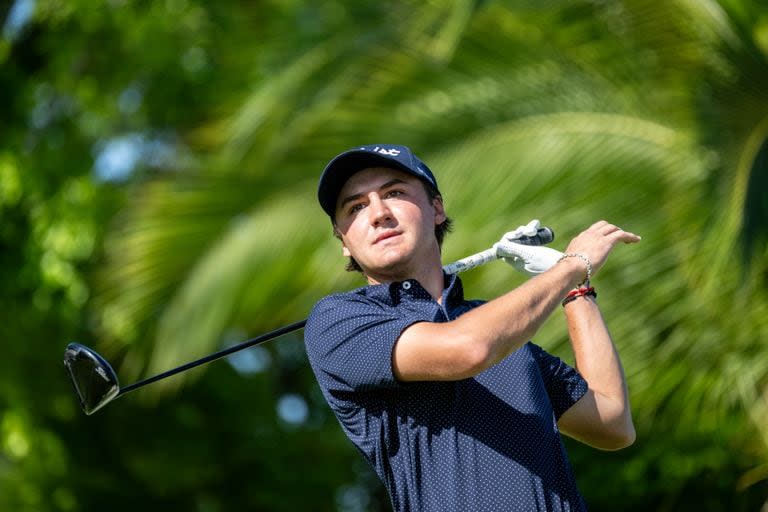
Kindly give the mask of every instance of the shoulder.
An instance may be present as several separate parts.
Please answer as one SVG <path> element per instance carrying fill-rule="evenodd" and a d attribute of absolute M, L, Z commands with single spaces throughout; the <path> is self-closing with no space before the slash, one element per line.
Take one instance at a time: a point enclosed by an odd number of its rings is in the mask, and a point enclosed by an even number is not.
<path fill-rule="evenodd" d="M 398 316 L 393 305 L 386 300 L 387 290 L 373 286 L 327 296 L 319 301 L 314 307 L 305 325 L 304 340 L 307 356 L 322 388 L 349 392 L 396 385 L 391 360 L 393 347 L 407 322 Z"/>
<path fill-rule="evenodd" d="M 305 337 L 312 338 L 323 333 L 349 330 L 362 323 L 366 323 L 379 316 L 391 314 L 393 306 L 387 285 L 374 285 L 329 295 L 317 302 L 310 312 L 305 329 Z"/>
<path fill-rule="evenodd" d="M 489 301 L 477 299 L 472 299 L 470 300 L 464 300 L 461 305 L 469 310 L 470 310 L 485 304 Z"/>
<path fill-rule="evenodd" d="M 325 297 L 320 300 L 313 306 L 308 319 L 308 323 L 315 321 L 319 318 L 330 313 L 336 313 L 360 307 L 364 308 L 375 305 L 378 301 L 376 296 L 381 294 L 377 286 L 365 286 L 353 290 L 332 294 Z"/>

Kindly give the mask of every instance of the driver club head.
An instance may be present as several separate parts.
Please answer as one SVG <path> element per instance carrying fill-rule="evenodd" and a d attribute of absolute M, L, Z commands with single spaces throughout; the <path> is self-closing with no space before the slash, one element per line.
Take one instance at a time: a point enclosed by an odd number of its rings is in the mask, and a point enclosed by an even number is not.
<path fill-rule="evenodd" d="M 120 390 L 116 374 L 108 362 L 92 349 L 77 343 L 70 343 L 67 347 L 64 354 L 64 364 L 68 371 L 82 409 L 86 415 L 91 415 L 116 397 Z"/>

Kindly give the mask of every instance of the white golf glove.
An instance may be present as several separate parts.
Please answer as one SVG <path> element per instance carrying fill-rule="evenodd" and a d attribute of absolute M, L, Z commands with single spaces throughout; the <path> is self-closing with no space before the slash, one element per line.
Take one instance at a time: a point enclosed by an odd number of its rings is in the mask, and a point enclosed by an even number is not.
<path fill-rule="evenodd" d="M 559 261 L 563 253 L 554 249 L 543 246 L 533 246 L 514 242 L 522 236 L 535 236 L 540 226 L 539 220 L 533 220 L 527 224 L 505 234 L 493 247 L 497 251 L 497 255 L 520 272 L 529 276 L 535 276 L 549 269 Z"/>
<path fill-rule="evenodd" d="M 535 236 L 540 228 L 540 221 L 537 219 L 533 219 L 526 225 L 522 225 L 512 231 L 506 233 L 502 236 L 501 240 L 513 241 L 523 236 Z"/>

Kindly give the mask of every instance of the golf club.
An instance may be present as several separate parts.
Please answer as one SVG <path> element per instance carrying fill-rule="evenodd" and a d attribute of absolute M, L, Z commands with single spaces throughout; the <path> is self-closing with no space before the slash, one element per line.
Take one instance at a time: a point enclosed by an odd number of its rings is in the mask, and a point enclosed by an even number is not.
<path fill-rule="evenodd" d="M 121 388 L 115 371 L 109 363 L 95 351 L 86 346 L 76 343 L 69 343 L 64 352 L 64 363 L 83 411 L 87 416 L 92 414 L 113 400 L 141 387 L 256 345 L 305 327 L 306 320 L 302 320 L 274 330 L 178 367 Z M 498 259 L 497 251 L 493 247 L 444 266 L 444 271 L 449 274 L 456 274 Z M 542 227 L 533 236 L 522 236 L 513 241 L 525 245 L 543 245 L 554 241 L 554 233 L 550 228 Z"/>

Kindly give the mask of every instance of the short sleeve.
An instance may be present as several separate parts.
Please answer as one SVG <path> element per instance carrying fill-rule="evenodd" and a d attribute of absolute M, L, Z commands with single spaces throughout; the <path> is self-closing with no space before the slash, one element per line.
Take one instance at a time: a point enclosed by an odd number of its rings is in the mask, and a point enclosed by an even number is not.
<path fill-rule="evenodd" d="M 392 351 L 401 333 L 410 325 L 422 319 L 416 317 L 395 315 L 391 308 L 385 307 L 362 295 L 345 294 L 327 297 L 316 304 L 309 317 L 305 329 L 305 344 L 310 363 L 321 386 L 329 391 L 357 391 L 399 386 L 392 369 Z"/>
<path fill-rule="evenodd" d="M 588 391 L 588 385 L 585 379 L 579 374 L 577 370 L 563 361 L 559 358 L 548 353 L 538 346 L 531 342 L 531 350 L 538 364 L 556 419 L 559 419 L 561 415 L 579 400 Z"/>

